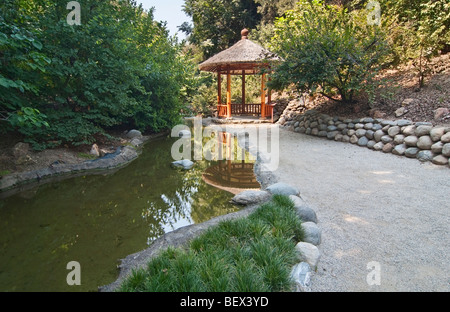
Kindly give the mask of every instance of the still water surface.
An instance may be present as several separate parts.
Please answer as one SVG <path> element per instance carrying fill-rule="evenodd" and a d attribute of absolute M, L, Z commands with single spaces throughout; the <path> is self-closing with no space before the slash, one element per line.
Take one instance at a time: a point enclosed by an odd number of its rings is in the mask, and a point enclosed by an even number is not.
<path fill-rule="evenodd" d="M 240 208 L 229 204 L 232 194 L 207 184 L 202 178 L 202 174 L 207 168 L 218 164 L 205 161 L 196 162 L 193 170 L 185 171 L 172 168 L 170 151 L 174 138 L 161 138 L 147 143 L 141 156 L 129 165 L 111 174 L 99 175 L 88 175 L 42 185 L 31 190 L 0 200 L 0 291 L 97 291 L 97 287 L 113 282 L 118 276 L 117 265 L 120 259 L 148 247 L 151 242 L 165 233 L 186 225 L 203 222 L 215 217 L 236 211 Z M 67 286 L 66 278 L 70 271 L 66 267 L 70 261 L 78 261 L 81 266 L 81 286 Z"/>

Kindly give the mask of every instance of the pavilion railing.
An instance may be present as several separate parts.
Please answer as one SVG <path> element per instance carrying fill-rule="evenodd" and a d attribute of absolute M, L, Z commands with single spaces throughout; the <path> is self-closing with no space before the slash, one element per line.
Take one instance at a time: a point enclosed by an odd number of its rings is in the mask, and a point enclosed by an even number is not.
<path fill-rule="evenodd" d="M 261 115 L 261 103 L 253 104 L 247 104 L 243 105 L 242 103 L 231 103 L 231 115 Z M 264 116 L 271 118 L 273 118 L 273 109 L 275 105 L 274 103 L 264 105 Z M 223 104 L 217 106 L 218 110 L 218 117 L 227 117 L 227 105 Z"/>

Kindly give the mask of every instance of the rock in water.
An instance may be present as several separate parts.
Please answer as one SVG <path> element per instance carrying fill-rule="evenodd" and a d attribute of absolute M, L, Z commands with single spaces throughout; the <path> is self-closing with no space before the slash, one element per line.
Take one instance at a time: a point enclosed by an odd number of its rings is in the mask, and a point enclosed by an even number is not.
<path fill-rule="evenodd" d="M 181 168 L 185 170 L 189 170 L 190 169 L 194 166 L 194 162 L 191 162 L 193 161 L 186 159 L 181 160 L 172 162 L 172 165 L 176 167 Z"/>

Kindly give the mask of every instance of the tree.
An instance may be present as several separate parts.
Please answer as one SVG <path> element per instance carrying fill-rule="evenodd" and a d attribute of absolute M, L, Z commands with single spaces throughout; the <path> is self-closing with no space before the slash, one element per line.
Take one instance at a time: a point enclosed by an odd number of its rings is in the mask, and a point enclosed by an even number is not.
<path fill-rule="evenodd" d="M 26 140 L 38 149 L 69 143 L 75 145 L 92 143 L 95 139 L 94 135 L 105 134 L 105 130 L 118 125 L 125 125 L 147 131 L 159 131 L 170 127 L 179 122 L 182 105 L 180 92 L 185 79 L 185 60 L 180 54 L 180 47 L 177 42 L 170 38 L 167 29 L 154 21 L 152 11 L 146 12 L 132 0 L 101 1 L 85 0 L 81 6 L 81 25 L 68 25 L 67 20 L 67 0 L 6 0 L 0 6 L 0 42 L 2 61 L 0 69 L 1 110 L 3 118 L 9 122 L 9 127 L 3 126 L 3 130 L 17 130 L 26 136 Z M 14 120 L 23 122 L 13 124 Z"/>
<path fill-rule="evenodd" d="M 20 127 L 28 129 L 34 127 L 40 128 L 49 124 L 45 121 L 46 116 L 30 103 L 31 98 L 39 95 L 42 85 L 40 78 L 51 61 L 42 51 L 43 46 L 39 38 L 42 34 L 42 30 L 36 27 L 36 20 L 29 16 L 30 11 L 30 7 L 23 7 L 18 4 L 21 2 L 16 2 L 9 0 L 0 5 L 0 130 L 13 129 L 11 128 Z"/>
<path fill-rule="evenodd" d="M 275 19 L 282 16 L 288 10 L 293 9 L 295 4 L 297 0 L 253 0 L 259 5 L 258 12 L 261 16 L 261 24 L 274 23 Z"/>
<path fill-rule="evenodd" d="M 206 58 L 211 56 L 229 47 L 240 39 L 240 33 L 243 28 L 253 29 L 260 21 L 260 16 L 257 11 L 258 5 L 252 0 L 186 0 L 183 9 L 186 14 L 192 18 L 194 25 L 190 39 L 191 43 L 200 46 Z"/>
<path fill-rule="evenodd" d="M 450 49 L 450 2 L 446 1 L 432 0 L 380 0 L 383 25 L 389 28 L 389 40 L 392 47 L 391 63 L 394 65 L 412 60 L 417 68 L 418 74 L 419 87 L 423 86 L 425 77 L 429 70 L 428 63 L 431 57 L 437 55 L 440 51 L 444 51 Z M 353 9 L 365 6 L 367 0 L 354 0 L 349 7 Z"/>
<path fill-rule="evenodd" d="M 389 50 L 385 41 L 385 35 L 380 27 L 367 25 L 367 11 L 363 10 L 350 12 L 340 6 L 326 5 L 321 1 L 317 0 L 312 1 L 302 0 L 297 5 L 294 10 L 286 12 L 284 17 L 277 20 L 275 24 L 275 35 L 272 42 L 272 48 L 286 60 L 276 70 L 271 84 L 273 88 L 280 89 L 292 84 L 296 86 L 299 92 L 317 92 L 335 101 L 352 102 L 356 94 L 362 90 L 370 87 L 374 77 L 382 65 L 383 58 Z"/>

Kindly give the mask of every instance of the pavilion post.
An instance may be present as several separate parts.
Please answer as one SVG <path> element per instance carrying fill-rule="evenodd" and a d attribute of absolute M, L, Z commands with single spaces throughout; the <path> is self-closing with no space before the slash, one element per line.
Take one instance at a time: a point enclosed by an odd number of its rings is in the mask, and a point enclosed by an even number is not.
<path fill-rule="evenodd" d="M 221 90 L 222 84 L 221 77 L 221 73 L 218 73 L 218 105 L 221 105 L 221 98 L 222 94 Z"/>
<path fill-rule="evenodd" d="M 218 117 L 221 117 L 221 102 L 222 92 L 221 88 L 222 88 L 221 74 L 219 71 L 218 76 L 218 84 L 217 89 L 218 87 L 217 100 L 217 105 Z"/>
<path fill-rule="evenodd" d="M 265 115 L 265 79 L 266 74 L 264 72 L 261 77 L 262 77 L 261 80 L 261 117 L 263 120 L 266 116 Z"/>
<path fill-rule="evenodd" d="M 246 113 L 245 108 L 245 100 L 246 94 L 245 85 L 246 83 L 245 70 L 242 70 L 242 112 L 240 113 L 244 114 Z"/>
<path fill-rule="evenodd" d="M 227 70 L 227 118 L 231 118 L 231 75 L 230 70 Z"/>

